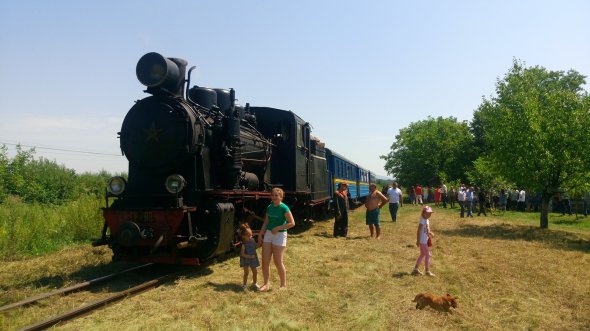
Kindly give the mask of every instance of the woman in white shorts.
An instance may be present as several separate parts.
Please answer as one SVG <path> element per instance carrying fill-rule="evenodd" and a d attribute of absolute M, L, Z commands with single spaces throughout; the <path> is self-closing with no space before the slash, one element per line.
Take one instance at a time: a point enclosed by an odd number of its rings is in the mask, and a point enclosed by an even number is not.
<path fill-rule="evenodd" d="M 278 187 L 271 190 L 271 198 L 272 202 L 267 208 L 264 222 L 258 236 L 258 242 L 262 244 L 262 270 L 264 281 L 260 291 L 269 291 L 270 262 L 272 257 L 278 272 L 280 280 L 280 288 L 286 288 L 286 270 L 283 261 L 284 251 L 286 247 L 287 237 L 287 229 L 294 227 L 295 223 L 293 216 L 288 206 L 282 202 L 284 195 L 284 191 Z"/>

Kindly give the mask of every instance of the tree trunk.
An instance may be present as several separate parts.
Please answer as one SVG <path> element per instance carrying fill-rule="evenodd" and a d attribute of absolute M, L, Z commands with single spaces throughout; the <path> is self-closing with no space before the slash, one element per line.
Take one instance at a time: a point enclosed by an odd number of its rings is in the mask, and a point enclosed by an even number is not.
<path fill-rule="evenodd" d="M 543 194 L 542 197 L 542 201 L 540 217 L 540 228 L 544 229 L 548 228 L 549 205 L 549 204 L 551 197 L 551 196 L 547 194 Z"/>

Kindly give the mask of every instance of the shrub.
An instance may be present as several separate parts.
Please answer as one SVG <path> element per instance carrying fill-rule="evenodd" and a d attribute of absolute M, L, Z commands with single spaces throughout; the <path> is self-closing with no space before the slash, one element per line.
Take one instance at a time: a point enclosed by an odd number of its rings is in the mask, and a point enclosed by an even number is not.
<path fill-rule="evenodd" d="M 89 243 L 92 239 L 99 237 L 103 222 L 102 214 L 100 209 L 102 200 L 95 197 L 83 196 L 78 201 L 74 201 L 61 205 L 47 205 L 35 203 L 25 204 L 18 196 L 8 196 L 4 203 L 0 205 L 0 259 L 4 260 L 20 258 L 24 256 L 38 255 L 57 250 L 72 243 L 79 242 Z"/>

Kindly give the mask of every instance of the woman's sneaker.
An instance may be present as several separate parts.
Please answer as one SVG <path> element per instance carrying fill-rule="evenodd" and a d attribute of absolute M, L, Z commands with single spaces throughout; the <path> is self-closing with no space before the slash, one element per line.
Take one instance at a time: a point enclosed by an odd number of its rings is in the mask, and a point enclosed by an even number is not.
<path fill-rule="evenodd" d="M 412 275 L 422 275 L 422 271 L 421 273 L 420 270 L 416 269 L 414 269 L 411 274 Z"/>
<path fill-rule="evenodd" d="M 260 288 L 261 287 L 257 284 L 253 284 L 252 287 L 252 289 L 258 291 Z"/>
<path fill-rule="evenodd" d="M 435 276 L 435 274 L 433 274 L 433 273 L 429 271 L 425 271 L 425 275 L 430 276 Z"/>
<path fill-rule="evenodd" d="M 248 286 L 247 285 L 243 285 L 242 288 L 245 292 L 248 288 Z"/>

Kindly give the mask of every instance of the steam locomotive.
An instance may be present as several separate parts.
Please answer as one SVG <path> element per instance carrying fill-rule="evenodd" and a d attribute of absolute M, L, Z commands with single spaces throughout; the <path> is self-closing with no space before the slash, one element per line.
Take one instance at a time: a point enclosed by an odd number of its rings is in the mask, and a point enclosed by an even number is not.
<path fill-rule="evenodd" d="M 102 209 L 105 220 L 101 236 L 93 245 L 109 245 L 113 252 L 113 259 L 160 263 L 197 265 L 201 261 L 229 252 L 238 240 L 236 231 L 240 223 L 248 223 L 255 231 L 260 229 L 266 208 L 270 202 L 270 189 L 280 186 L 285 192 L 284 202 L 290 207 L 297 222 L 328 214 L 333 191 L 338 181 L 348 181 L 354 191 L 353 199 L 362 200 L 374 175 L 326 148 L 323 142 L 311 135 L 311 125 L 292 112 L 275 108 L 244 106 L 236 103 L 235 90 L 190 86 L 192 67 L 187 71 L 187 62 L 179 58 L 169 58 L 156 53 L 147 53 L 139 60 L 136 67 L 137 79 L 144 85 L 149 96 L 136 102 L 126 115 L 119 133 L 121 151 L 129 161 L 128 178 L 114 177 L 108 181 L 106 193 L 106 207 Z"/>

